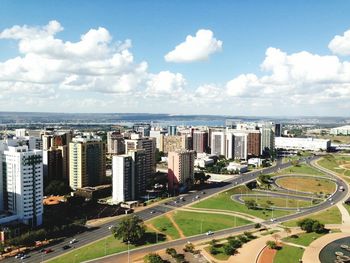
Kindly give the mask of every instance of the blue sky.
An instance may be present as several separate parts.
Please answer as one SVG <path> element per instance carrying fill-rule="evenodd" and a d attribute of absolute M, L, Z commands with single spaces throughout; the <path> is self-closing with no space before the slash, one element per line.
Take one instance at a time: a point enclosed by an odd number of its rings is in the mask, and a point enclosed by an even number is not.
<path fill-rule="evenodd" d="M 112 48 L 119 41 L 131 40 L 132 45 L 126 49 L 133 55 L 133 63 L 127 67 L 137 67 L 141 62 L 146 62 L 148 66 L 143 75 L 132 88 L 127 89 L 121 88 L 105 91 L 100 87 L 62 87 L 62 81 L 57 78 L 57 82 L 40 79 L 41 84 L 50 82 L 50 93 L 46 98 L 44 87 L 35 88 L 21 85 L 23 81 L 38 84 L 38 80 L 20 78 L 16 81 L 16 75 L 0 77 L 0 87 L 3 91 L 0 100 L 0 110 L 92 112 L 154 112 L 211 114 L 278 115 L 282 114 L 289 115 L 297 114 L 308 115 L 344 115 L 344 106 L 335 109 L 334 103 L 341 104 L 349 98 L 349 81 L 340 76 L 331 75 L 328 79 L 316 79 L 308 69 L 303 74 L 312 77 L 297 81 L 294 76 L 284 78 L 285 84 L 271 80 L 271 68 L 261 72 L 261 65 L 267 57 L 265 53 L 268 48 L 276 48 L 289 57 L 304 51 L 316 56 L 337 56 L 342 67 L 350 59 L 348 53 L 340 51 L 338 46 L 330 50 L 329 43 L 337 35 L 342 36 L 350 27 L 350 1 L 344 1 L 171 1 L 131 1 L 9 1 L 1 0 L 0 5 L 0 33 L 16 25 L 40 28 L 55 20 L 65 29 L 56 32 L 54 37 L 63 41 L 76 42 L 91 29 L 105 28 L 113 39 L 107 44 Z M 199 29 L 211 30 L 214 40 L 222 41 L 222 48 L 218 47 L 204 59 L 193 59 L 189 62 L 168 62 L 163 57 L 184 41 L 189 34 L 194 37 Z M 8 68 L 8 61 L 18 56 L 24 57 L 34 51 L 19 52 L 19 38 L 3 34 L 0 38 L 0 63 Z M 285 99 L 286 95 L 294 99 L 276 109 L 275 103 Z M 156 85 L 162 85 L 166 80 L 169 86 L 165 91 Z M 19 98 L 18 94 L 21 90 L 26 92 L 28 98 Z M 301 65 L 293 62 L 285 62 L 294 69 Z M 156 78 L 160 72 L 169 72 L 160 80 Z M 320 99 L 311 102 L 306 99 L 311 95 Z M 336 78 L 342 79 L 342 87 L 332 85 L 340 82 Z M 85 104 L 74 103 L 73 100 L 85 100 Z M 273 68 L 282 68 L 286 65 L 274 64 Z M 272 52 L 270 58 L 278 56 L 279 52 Z M 295 81 L 294 85 L 286 90 L 285 86 Z M 232 80 L 238 80 L 231 85 L 227 84 Z M 108 85 L 108 81 L 102 81 L 103 85 Z M 290 112 L 291 104 L 296 108 Z M 310 93 L 303 92 L 310 87 Z M 149 81 L 154 84 L 150 89 Z M 202 86 L 207 87 L 198 90 Z"/>

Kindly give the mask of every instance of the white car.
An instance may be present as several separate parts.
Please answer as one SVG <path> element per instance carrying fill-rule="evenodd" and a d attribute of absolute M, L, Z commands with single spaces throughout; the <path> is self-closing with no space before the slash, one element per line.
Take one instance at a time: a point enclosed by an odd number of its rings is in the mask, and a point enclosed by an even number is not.
<path fill-rule="evenodd" d="M 77 240 L 76 239 L 72 239 L 70 242 L 70 244 L 73 244 L 77 242 Z"/>
<path fill-rule="evenodd" d="M 29 255 L 25 255 L 27 254 L 24 255 L 20 258 L 21 260 L 29 258 Z"/>
<path fill-rule="evenodd" d="M 272 218 L 269 220 L 272 222 L 276 221 L 276 219 Z"/>
<path fill-rule="evenodd" d="M 110 230 L 115 226 L 113 225 L 111 225 L 107 228 Z"/>
<path fill-rule="evenodd" d="M 207 231 L 206 234 L 206 235 L 210 235 L 215 234 L 211 231 Z"/>

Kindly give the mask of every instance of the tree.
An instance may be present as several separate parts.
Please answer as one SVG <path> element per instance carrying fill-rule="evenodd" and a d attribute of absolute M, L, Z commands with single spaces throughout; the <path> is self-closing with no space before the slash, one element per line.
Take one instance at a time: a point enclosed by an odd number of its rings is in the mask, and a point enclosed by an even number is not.
<path fill-rule="evenodd" d="M 269 248 L 273 249 L 277 249 L 278 247 L 276 242 L 274 241 L 267 241 L 266 244 Z"/>
<path fill-rule="evenodd" d="M 223 250 L 224 248 L 224 253 L 227 255 L 234 255 L 236 251 L 236 249 L 229 244 L 225 244 Z"/>
<path fill-rule="evenodd" d="M 210 254 L 215 255 L 219 253 L 218 249 L 214 246 L 210 246 L 210 252 L 209 250 Z"/>
<path fill-rule="evenodd" d="M 188 252 L 193 253 L 193 252 L 195 248 L 195 246 L 191 243 L 190 242 L 186 244 L 184 250 L 186 252 Z"/>
<path fill-rule="evenodd" d="M 272 236 L 274 239 L 276 243 L 277 243 L 277 242 L 281 237 L 281 236 L 275 233 L 275 234 L 272 235 Z"/>
<path fill-rule="evenodd" d="M 269 189 L 272 181 L 271 179 L 271 175 L 266 174 L 262 174 L 258 176 L 258 180 L 260 183 L 260 184 Z"/>
<path fill-rule="evenodd" d="M 301 220 L 297 222 L 297 224 L 300 228 L 308 233 L 312 232 L 321 233 L 325 231 L 324 224 L 321 223 L 317 220 L 312 219 L 308 218 Z"/>
<path fill-rule="evenodd" d="M 147 255 L 144 258 L 144 263 L 163 263 L 164 261 L 159 255 L 154 253 L 151 253 Z"/>
<path fill-rule="evenodd" d="M 245 200 L 244 202 L 247 208 L 250 209 L 257 209 L 258 205 L 257 207 L 257 204 L 255 200 Z"/>
<path fill-rule="evenodd" d="M 124 240 L 122 241 L 125 242 L 129 242 L 133 244 L 135 244 L 141 241 L 145 234 L 145 227 L 143 221 L 143 220 L 136 216 L 129 216 L 124 218 L 123 218 L 117 226 L 112 229 L 112 232 L 115 238 Z"/>
<path fill-rule="evenodd" d="M 57 180 L 52 180 L 45 188 L 45 195 L 64 195 L 70 193 L 72 190 L 65 182 Z"/>
<path fill-rule="evenodd" d="M 210 175 L 204 175 L 206 174 L 202 171 L 198 172 L 195 172 L 194 175 L 194 181 L 197 185 L 197 183 L 202 184 L 206 183 L 210 178 Z"/>
<path fill-rule="evenodd" d="M 173 257 L 176 255 L 177 255 L 177 251 L 173 248 L 167 248 L 166 251 L 167 254 Z"/>
<path fill-rule="evenodd" d="M 240 248 L 242 246 L 242 242 L 240 240 L 233 238 L 231 239 L 229 239 L 228 242 L 230 245 L 232 247 L 236 249 Z"/>

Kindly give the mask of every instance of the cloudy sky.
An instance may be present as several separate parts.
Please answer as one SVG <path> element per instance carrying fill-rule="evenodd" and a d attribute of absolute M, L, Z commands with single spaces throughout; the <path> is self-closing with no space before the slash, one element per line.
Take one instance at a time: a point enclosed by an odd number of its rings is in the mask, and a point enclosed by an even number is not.
<path fill-rule="evenodd" d="M 350 116 L 350 1 L 258 1 L 244 0 L 228 1 L 177 0 L 73 1 L 64 0 L 32 1 L 1 0 L 0 8 L 0 111 L 92 112 L 139 112 L 185 114 L 266 115 L 281 115 Z"/>

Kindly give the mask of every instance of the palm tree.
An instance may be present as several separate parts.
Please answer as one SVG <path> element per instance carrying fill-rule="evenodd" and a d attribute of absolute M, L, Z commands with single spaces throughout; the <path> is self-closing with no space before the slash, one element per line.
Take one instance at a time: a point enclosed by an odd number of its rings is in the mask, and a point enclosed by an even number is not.
<path fill-rule="evenodd" d="M 118 239 L 122 239 L 124 243 L 125 242 L 129 242 L 132 244 L 139 243 L 137 242 L 141 241 L 144 236 L 145 232 L 145 227 L 143 221 L 143 220 L 136 216 L 128 216 L 121 220 L 117 226 L 112 229 L 113 236 Z"/>

